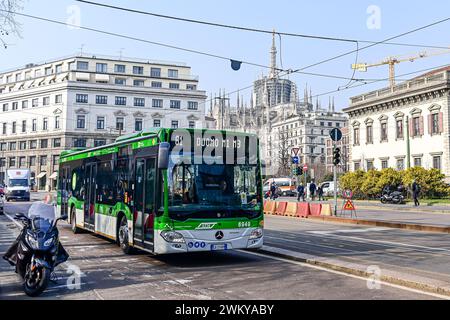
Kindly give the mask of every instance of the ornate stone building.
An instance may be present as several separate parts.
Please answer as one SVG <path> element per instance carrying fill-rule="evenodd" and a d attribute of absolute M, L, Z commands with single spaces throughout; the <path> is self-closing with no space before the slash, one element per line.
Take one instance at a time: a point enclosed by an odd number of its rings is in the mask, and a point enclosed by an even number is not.
<path fill-rule="evenodd" d="M 381 169 L 391 167 L 401 170 L 411 166 L 420 166 L 427 169 L 432 168 L 440 169 L 450 182 L 450 123 L 449 119 L 450 97 L 450 68 L 447 67 L 433 71 L 397 85 L 391 89 L 390 87 L 367 93 L 351 98 L 349 107 L 344 110 L 349 116 L 351 159 L 351 169 L 356 170 L 360 169 L 367 170 L 374 168 Z"/>

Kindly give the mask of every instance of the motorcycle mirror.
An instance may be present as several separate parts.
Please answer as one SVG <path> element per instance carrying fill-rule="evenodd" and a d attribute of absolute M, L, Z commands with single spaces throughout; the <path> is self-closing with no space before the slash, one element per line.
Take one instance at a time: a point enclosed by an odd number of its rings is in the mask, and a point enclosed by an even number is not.
<path fill-rule="evenodd" d="M 27 216 L 23 213 L 18 213 L 15 215 L 15 219 L 20 219 L 27 218 Z"/>

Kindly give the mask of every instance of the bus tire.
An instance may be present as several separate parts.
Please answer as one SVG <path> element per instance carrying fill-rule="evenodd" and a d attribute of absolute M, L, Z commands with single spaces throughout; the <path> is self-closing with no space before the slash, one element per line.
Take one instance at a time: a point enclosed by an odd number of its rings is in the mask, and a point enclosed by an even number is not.
<path fill-rule="evenodd" d="M 71 229 L 74 234 L 76 234 L 80 233 L 80 229 L 76 226 L 76 211 L 75 206 L 72 206 L 71 209 Z"/>
<path fill-rule="evenodd" d="M 118 243 L 120 247 L 125 254 L 131 254 L 132 252 L 132 248 L 129 243 L 129 238 L 128 223 L 127 219 L 125 215 L 122 215 L 117 229 L 117 237 Z"/>

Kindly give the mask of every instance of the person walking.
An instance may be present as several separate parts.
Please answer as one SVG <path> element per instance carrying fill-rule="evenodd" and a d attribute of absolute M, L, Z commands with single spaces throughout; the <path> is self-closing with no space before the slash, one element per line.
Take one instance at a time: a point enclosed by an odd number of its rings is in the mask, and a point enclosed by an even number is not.
<path fill-rule="evenodd" d="M 318 201 L 324 201 L 323 192 L 323 188 L 319 186 L 317 190 L 318 196 Z"/>
<path fill-rule="evenodd" d="M 271 190 L 271 200 L 275 200 L 276 198 L 276 196 L 277 186 L 275 181 L 273 181 L 271 185 L 270 192 Z"/>
<path fill-rule="evenodd" d="M 417 207 L 420 206 L 419 198 L 421 189 L 420 185 L 418 184 L 416 180 L 414 180 L 412 186 L 412 192 L 415 206 Z"/>
<path fill-rule="evenodd" d="M 315 195 L 317 188 L 316 184 L 312 181 L 309 188 L 310 194 L 312 201 L 315 201 Z"/>
<path fill-rule="evenodd" d="M 298 195 L 297 200 L 299 203 L 301 198 L 304 203 L 305 199 L 305 189 L 303 185 L 304 184 L 300 184 L 299 186 L 298 184 L 297 191 Z"/>

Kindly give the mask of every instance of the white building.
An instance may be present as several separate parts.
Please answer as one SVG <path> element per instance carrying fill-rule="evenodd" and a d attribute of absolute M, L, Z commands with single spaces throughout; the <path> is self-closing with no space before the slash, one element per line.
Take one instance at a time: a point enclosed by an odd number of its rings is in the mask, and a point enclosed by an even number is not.
<path fill-rule="evenodd" d="M 351 165 L 352 170 L 362 169 L 367 170 L 374 168 L 381 169 L 390 167 L 400 169 L 405 169 L 409 166 L 421 166 L 427 169 L 432 168 L 440 169 L 450 182 L 450 124 L 449 119 L 450 97 L 450 68 L 442 68 L 397 85 L 393 89 L 386 88 L 351 98 L 351 105 L 345 110 L 350 118 L 349 125 L 350 129 Z"/>
<path fill-rule="evenodd" d="M 93 147 L 112 142 L 119 135 L 132 133 L 149 127 L 201 127 L 205 125 L 205 91 L 198 91 L 198 77 L 192 76 L 190 67 L 185 64 L 134 59 L 79 55 L 39 64 L 30 64 L 25 67 L 0 73 L 0 184 L 3 180 L 7 168 L 31 168 L 33 177 L 38 188 L 43 189 L 55 186 L 60 151 L 74 147 Z"/>

